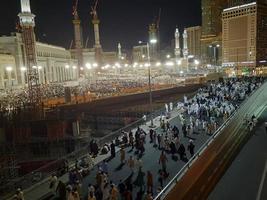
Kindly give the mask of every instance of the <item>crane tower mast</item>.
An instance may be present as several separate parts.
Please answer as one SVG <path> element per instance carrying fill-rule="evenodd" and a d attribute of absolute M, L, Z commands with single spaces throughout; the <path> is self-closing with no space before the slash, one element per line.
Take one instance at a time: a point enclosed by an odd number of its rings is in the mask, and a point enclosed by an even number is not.
<path fill-rule="evenodd" d="M 21 0 L 21 13 L 19 13 L 20 24 L 22 35 L 22 40 L 24 45 L 26 57 L 27 77 L 28 88 L 29 96 L 29 102 L 32 106 L 36 107 L 40 105 L 41 101 L 39 78 L 37 63 L 36 52 L 36 43 L 34 30 L 35 24 L 35 15 L 31 13 L 30 1 L 28 0 Z"/>

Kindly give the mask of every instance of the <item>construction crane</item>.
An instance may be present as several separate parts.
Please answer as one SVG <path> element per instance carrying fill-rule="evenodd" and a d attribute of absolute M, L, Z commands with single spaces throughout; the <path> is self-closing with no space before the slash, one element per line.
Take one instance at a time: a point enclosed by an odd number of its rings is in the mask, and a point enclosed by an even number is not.
<path fill-rule="evenodd" d="M 157 33 L 158 47 L 158 51 L 160 51 L 160 29 L 161 15 L 161 9 L 160 7 L 157 20 L 156 25 L 157 29 Z"/>
<path fill-rule="evenodd" d="M 94 27 L 95 45 L 94 43 L 95 53 L 95 61 L 100 64 L 102 61 L 102 48 L 100 42 L 100 37 L 99 28 L 100 20 L 98 18 L 97 12 L 98 4 L 99 0 L 95 0 L 94 4 L 91 8 L 91 12 L 90 13 L 92 16 L 92 23 Z"/>
<path fill-rule="evenodd" d="M 29 102 L 31 107 L 36 108 L 38 109 L 41 104 L 41 93 L 39 79 L 39 74 L 37 65 L 36 50 L 36 44 L 34 28 L 35 26 L 35 15 L 31 13 L 30 3 L 29 0 L 21 0 L 21 13 L 19 13 L 20 24 L 21 30 L 22 40 L 24 44 L 25 51 L 26 57 L 27 75 L 27 79 L 29 96 Z"/>
<path fill-rule="evenodd" d="M 82 55 L 83 43 L 82 37 L 81 22 L 78 13 L 78 0 L 74 0 L 73 10 L 72 14 L 74 19 L 73 18 L 74 34 L 74 44 L 76 53 L 76 57 L 78 61 L 78 70 L 79 76 L 80 76 L 84 75 L 82 70 L 83 66 L 83 53 Z"/>
<path fill-rule="evenodd" d="M 79 19 L 77 8 L 78 8 L 78 0 L 75 0 L 73 7 L 73 11 L 72 14 L 74 17 L 74 19 Z"/>
<path fill-rule="evenodd" d="M 99 0 L 96 0 L 94 4 L 95 5 L 91 7 L 91 10 L 90 14 L 92 15 L 93 19 L 94 20 L 98 20 L 97 12 L 97 8 Z"/>

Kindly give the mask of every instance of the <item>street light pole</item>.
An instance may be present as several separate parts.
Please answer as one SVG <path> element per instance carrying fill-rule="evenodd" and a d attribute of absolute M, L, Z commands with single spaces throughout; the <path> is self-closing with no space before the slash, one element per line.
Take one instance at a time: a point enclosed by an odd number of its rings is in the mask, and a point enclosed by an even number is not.
<path fill-rule="evenodd" d="M 152 99 L 152 95 L 151 80 L 151 69 L 150 56 L 149 43 L 147 43 L 147 47 L 148 61 L 148 70 L 149 86 L 149 96 L 150 112 L 150 118 L 151 122 L 150 127 L 152 128 L 154 127 L 153 118 L 153 110 Z"/>

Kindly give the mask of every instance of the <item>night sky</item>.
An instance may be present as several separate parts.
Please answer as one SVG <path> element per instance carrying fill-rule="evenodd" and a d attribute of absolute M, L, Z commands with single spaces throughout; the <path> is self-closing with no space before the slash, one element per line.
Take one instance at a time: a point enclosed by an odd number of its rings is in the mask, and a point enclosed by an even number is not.
<path fill-rule="evenodd" d="M 178 26 L 180 29 L 201 24 L 201 0 L 100 0 L 99 7 L 99 17 L 101 21 L 100 30 L 101 43 L 104 50 L 115 50 L 118 42 L 121 42 L 123 49 L 131 49 L 133 45 L 137 44 L 139 40 L 148 41 L 148 26 L 158 14 L 159 7 L 162 9 L 161 20 L 161 47 L 170 45 L 174 32 L 175 27 Z M 69 48 L 73 36 L 72 17 L 71 13 L 72 9 L 73 0 L 31 0 L 32 11 L 36 16 L 36 31 L 37 39 L 40 41 Z M 0 10 L 0 35 L 8 35 L 15 30 L 15 24 L 18 20 L 17 15 L 20 9 L 20 0 L 3 1 Z M 89 37 L 89 47 L 93 46 L 93 30 L 89 13 L 94 0 L 79 0 L 79 11 L 82 22 L 84 41 Z"/>

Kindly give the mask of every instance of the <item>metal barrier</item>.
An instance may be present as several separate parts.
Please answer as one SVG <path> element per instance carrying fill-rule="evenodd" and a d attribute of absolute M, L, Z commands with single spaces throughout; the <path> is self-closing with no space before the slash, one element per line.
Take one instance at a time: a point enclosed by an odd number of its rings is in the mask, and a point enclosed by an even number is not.
<path fill-rule="evenodd" d="M 246 99 L 246 100 L 242 102 L 238 109 L 233 112 L 229 117 L 217 130 L 213 135 L 213 136 L 206 141 L 195 154 L 182 168 L 170 181 L 163 189 L 154 199 L 155 200 L 161 200 L 165 198 L 167 194 L 171 191 L 176 184 L 183 176 L 189 169 L 193 164 L 203 153 L 214 140 L 215 138 L 221 134 L 223 129 L 230 123 L 235 116 L 239 121 L 244 119 L 244 116 L 241 114 L 246 111 L 246 107 L 242 107 L 247 103 L 253 103 L 254 97 L 253 99 L 249 98 L 254 95 L 255 98 L 259 97 L 262 93 L 265 87 L 267 87 L 267 82 L 263 84 L 249 95 Z"/>

